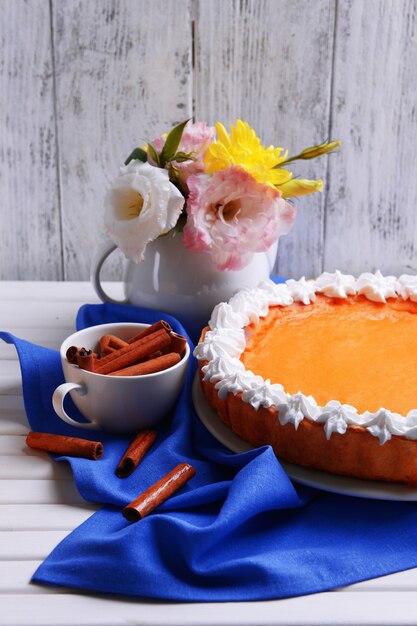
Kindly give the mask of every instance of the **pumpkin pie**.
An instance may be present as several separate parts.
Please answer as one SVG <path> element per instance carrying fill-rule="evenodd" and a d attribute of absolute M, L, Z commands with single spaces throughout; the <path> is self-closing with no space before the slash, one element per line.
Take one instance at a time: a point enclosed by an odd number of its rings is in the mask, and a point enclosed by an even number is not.
<path fill-rule="evenodd" d="M 292 463 L 333 473 L 367 479 L 403 482 L 417 486 L 417 348 L 417 276 L 406 275 L 397 277 L 366 273 L 357 278 L 337 272 L 323 274 L 315 280 L 290 280 L 279 285 L 267 280 L 256 288 L 239 291 L 229 302 L 217 305 L 195 351 L 204 393 L 222 421 L 238 436 L 256 446 L 271 444 L 278 458 Z"/>

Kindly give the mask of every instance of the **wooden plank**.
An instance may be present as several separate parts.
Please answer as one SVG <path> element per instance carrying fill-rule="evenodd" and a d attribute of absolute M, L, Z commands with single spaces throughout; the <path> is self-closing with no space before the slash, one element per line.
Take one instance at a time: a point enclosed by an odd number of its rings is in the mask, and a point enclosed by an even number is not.
<path fill-rule="evenodd" d="M 2 606 L 7 617 L 2 626 L 52 626 L 73 626 L 75 617 L 79 626 L 119 626 L 130 623 L 140 626 L 216 626 L 253 626 L 258 623 L 267 626 L 350 626 L 355 623 L 367 626 L 398 626 L 400 613 L 403 626 L 414 626 L 417 599 L 414 594 L 403 592 L 382 594 L 376 598 L 373 592 L 360 594 L 352 593 L 341 594 L 325 593 L 290 599 L 265 602 L 221 603 L 176 603 L 147 600 L 137 601 L 127 598 L 78 595 L 62 595 L 62 591 L 43 597 L 37 594 L 25 596 L 25 602 L 10 594 L 2 596 Z"/>
<path fill-rule="evenodd" d="M 71 530 L 81 524 L 97 510 L 98 506 L 93 504 L 83 501 L 76 504 L 33 504 L 4 504 L 0 505 L 0 531 L 58 530 Z"/>
<path fill-rule="evenodd" d="M 10 395 L 8 396 L 0 394 L 0 415 L 7 414 L 21 413 L 24 409 L 24 405 L 23 398 L 21 394 L 15 395 Z"/>
<path fill-rule="evenodd" d="M 17 395 L 22 392 L 20 366 L 17 360 L 0 361 L 0 395 Z"/>
<path fill-rule="evenodd" d="M 417 591 L 417 569 L 411 569 L 399 572 L 385 576 L 363 581 L 355 584 L 338 589 L 339 592 L 389 592 L 406 591 L 413 592 Z"/>
<path fill-rule="evenodd" d="M 339 2 L 336 37 L 332 123 L 332 135 L 339 137 L 344 144 L 339 156 L 330 160 L 330 167 L 325 252 L 325 269 L 331 271 L 337 268 L 355 274 L 380 268 L 384 273 L 416 272 L 417 216 L 415 210 L 417 199 L 417 181 L 413 171 L 417 155 L 417 74 L 416 53 L 417 5 L 413 0 L 361 1 Z"/>
<path fill-rule="evenodd" d="M 2 382 L 8 378 L 20 379 L 20 368 L 19 363 L 17 359 L 9 359 L 5 360 L 0 360 L 0 395 L 19 395 L 19 389 L 14 393 L 7 393 L 2 387 Z M 20 384 L 20 393 L 22 388 Z"/>
<path fill-rule="evenodd" d="M 283 0 L 212 1 L 196 0 L 195 81 L 195 117 L 210 123 L 220 119 L 227 125 L 239 118 L 249 122 L 257 131 L 265 144 L 286 147 L 295 155 L 300 149 L 328 139 L 335 2 L 326 0 L 294 0 L 290 2 Z M 324 197 L 319 194 L 297 200 L 298 220 L 292 232 L 280 240 L 276 271 L 285 276 L 315 275 L 321 271 L 323 247 Z M 327 178 L 327 160 L 295 164 L 292 171 L 304 177 Z"/>
<path fill-rule="evenodd" d="M 55 547 L 61 541 L 68 535 L 70 531 L 64 530 L 52 530 L 48 529 L 37 531 L 0 531 L 0 561 L 26 561 L 35 560 L 40 561 L 44 560 Z"/>
<path fill-rule="evenodd" d="M 10 414 L 12 413 L 6 414 L 0 409 L 0 435 L 26 435 L 29 429 L 26 415 L 24 411 L 18 413 Z"/>
<path fill-rule="evenodd" d="M 34 455 L 39 455 L 39 452 L 34 450 L 26 449 L 25 440 L 24 435 L 5 435 L 0 436 L 0 456 L 5 454 L 16 455 L 20 455 L 24 453 L 28 453 Z"/>
<path fill-rule="evenodd" d="M 78 504 L 84 502 L 77 490 L 73 481 L 61 480 L 32 480 L 28 481 L 24 480 L 9 480 L 1 481 L 0 494 L 0 504 L 18 504 L 22 503 L 31 504 L 55 504 L 59 503 L 68 504 Z"/>
<path fill-rule="evenodd" d="M 61 302 L 77 302 L 80 306 L 85 303 L 99 303 L 99 299 L 95 293 L 91 283 L 86 281 L 68 281 L 64 282 L 54 281 L 2 281 L 0 284 L 0 300 L 3 302 L 9 300 L 16 302 L 17 309 L 19 310 L 19 304 L 23 301 L 38 302 L 36 301 L 44 302 L 49 309 L 50 303 Z M 103 281 L 103 287 L 113 298 L 123 298 L 123 293 L 122 283 L 117 281 Z"/>
<path fill-rule="evenodd" d="M 17 337 L 38 345 L 56 350 L 58 350 L 64 339 L 75 332 L 75 328 L 69 320 L 67 326 L 47 329 L 43 328 L 18 328 L 11 326 L 6 329 Z M 14 360 L 18 359 L 16 350 L 12 344 L 6 344 L 0 340 L 0 360 L 6 361 L 10 360 Z"/>
<path fill-rule="evenodd" d="M 11 344 L 7 344 L 0 339 L 0 361 L 4 361 L 17 360 L 17 353 L 15 347 Z M 7 325 L 5 325 L 5 332 L 12 332 L 11 328 L 7 328 Z M 17 337 L 18 333 L 13 332 Z"/>
<path fill-rule="evenodd" d="M 30 481 L 35 479 L 38 480 L 44 479 L 49 480 L 73 480 L 72 473 L 67 463 L 59 463 L 52 460 L 43 452 L 38 455 L 29 456 L 3 455 L 0 456 L 0 480 L 7 480 L 12 479 Z"/>
<path fill-rule="evenodd" d="M 2 435 L 0 438 L 0 455 L 20 455 L 25 454 L 33 456 L 35 455 L 39 455 L 39 452 L 26 447 L 25 440 L 25 435 Z"/>
<path fill-rule="evenodd" d="M 47 303 L 44 299 L 31 302 L 31 315 L 29 320 L 27 312 L 21 307 L 16 306 L 16 300 L 2 301 L 0 313 L 0 329 L 13 331 L 21 327 L 25 328 L 30 327 L 38 329 L 47 328 L 52 332 L 74 325 L 76 315 L 81 305 L 77 302 L 60 301 Z"/>
<path fill-rule="evenodd" d="M 2 52 L 2 61 L 0 65 L 0 91 L 2 95 L 0 106 L 2 121 L 2 139 L 0 146 L 1 173 L 0 178 L 1 216 L 0 278 L 18 279 L 25 278 L 61 279 L 62 275 L 60 222 L 56 168 L 56 141 L 54 111 L 54 83 L 50 28 L 50 4 L 41 0 L 32 0 L 29 4 L 23 0 L 4 0 L 1 4 L 0 37 Z"/>
<path fill-rule="evenodd" d="M 168 130 L 172 125 L 189 117 L 191 112 L 191 51 L 190 0 L 177 0 L 174 4 L 161 0 L 128 0 L 118 3 L 111 0 L 75 0 L 70 3 L 53 0 L 53 27 L 56 58 L 58 134 L 59 142 L 65 260 L 65 278 L 70 279 L 88 279 L 92 256 L 103 228 L 102 211 L 104 193 L 111 180 L 117 176 L 119 167 L 134 147 L 145 138 L 152 138 Z M 121 260 L 108 263 L 114 270 L 107 275 L 121 277 Z"/>
<path fill-rule="evenodd" d="M 55 587 L 46 587 L 30 584 L 31 579 L 38 566 L 40 565 L 40 560 L 19 561 L 13 560 L 11 561 L 0 561 L 0 603 L 3 604 L 3 594 L 37 594 L 45 597 L 50 593 L 54 593 L 58 591 Z M 15 607 L 13 613 L 15 613 L 18 606 L 22 601 L 22 595 L 20 595 L 20 600 L 15 597 Z M 13 615 L 8 615 L 6 611 L 1 615 L 1 619 L 5 618 L 10 619 Z M 27 624 L 33 623 L 30 619 Z M 63 593 L 61 588 L 60 593 Z"/>

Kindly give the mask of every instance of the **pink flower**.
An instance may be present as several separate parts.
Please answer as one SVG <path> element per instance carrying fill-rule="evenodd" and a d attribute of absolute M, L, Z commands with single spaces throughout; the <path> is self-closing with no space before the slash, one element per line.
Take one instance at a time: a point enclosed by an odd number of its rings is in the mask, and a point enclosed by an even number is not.
<path fill-rule="evenodd" d="M 188 178 L 189 196 L 187 203 L 187 221 L 185 226 L 183 239 L 185 247 L 195 252 L 208 251 L 219 270 L 239 270 L 249 263 L 255 252 L 266 251 L 280 236 L 289 232 L 295 219 L 295 208 L 284 200 L 278 190 L 270 185 L 257 182 L 249 173 L 237 166 L 217 172 L 212 176 L 198 174 Z"/>
<path fill-rule="evenodd" d="M 189 176 L 199 173 L 204 172 L 203 158 L 208 146 L 216 139 L 216 132 L 214 127 L 210 127 L 205 123 L 200 122 L 194 123 L 189 122 L 186 126 L 184 130 L 178 150 L 185 153 L 193 153 L 194 160 L 190 160 L 179 163 L 175 162 L 175 165 L 179 171 L 179 177 L 181 182 L 186 186 Z M 165 137 L 159 137 L 152 141 L 158 153 L 162 150 L 165 142 Z"/>

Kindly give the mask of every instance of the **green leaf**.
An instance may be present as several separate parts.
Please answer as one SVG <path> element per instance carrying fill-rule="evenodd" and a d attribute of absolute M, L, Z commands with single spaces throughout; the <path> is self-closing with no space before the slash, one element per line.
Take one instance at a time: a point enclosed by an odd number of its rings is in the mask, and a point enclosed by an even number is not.
<path fill-rule="evenodd" d="M 176 224 L 170 232 L 172 233 L 174 237 L 179 233 L 183 232 L 183 229 L 185 225 L 187 218 L 186 212 L 184 210 L 180 215 Z"/>
<path fill-rule="evenodd" d="M 147 162 L 147 152 L 141 148 L 135 148 L 131 153 L 127 159 L 125 160 L 124 164 L 127 165 L 133 160 L 139 160 L 143 162 Z"/>
<path fill-rule="evenodd" d="M 168 162 L 172 160 L 177 150 L 181 140 L 184 129 L 189 120 L 188 119 L 174 127 L 169 133 L 167 137 L 163 148 L 161 154 L 161 164 L 165 165 Z"/>
<path fill-rule="evenodd" d="M 180 152 L 176 152 L 172 159 L 172 161 L 174 161 L 178 163 L 180 163 L 191 160 L 193 161 L 197 160 L 194 152 L 186 153 L 182 151 L 178 151 Z"/>
<path fill-rule="evenodd" d="M 163 167 L 160 157 L 157 152 L 155 148 L 152 143 L 148 143 L 148 151 L 153 160 L 154 160 L 159 167 Z"/>
<path fill-rule="evenodd" d="M 174 166 L 172 162 L 169 162 L 167 170 L 168 168 L 169 177 L 171 180 L 171 181 L 176 183 L 178 180 L 179 174 L 179 170 L 178 168 Z"/>
<path fill-rule="evenodd" d="M 173 162 L 170 162 L 167 167 L 168 171 L 169 177 L 170 182 L 174 184 L 186 199 L 188 195 L 188 189 L 186 185 L 181 181 L 179 174 L 179 169 L 174 166 Z"/>

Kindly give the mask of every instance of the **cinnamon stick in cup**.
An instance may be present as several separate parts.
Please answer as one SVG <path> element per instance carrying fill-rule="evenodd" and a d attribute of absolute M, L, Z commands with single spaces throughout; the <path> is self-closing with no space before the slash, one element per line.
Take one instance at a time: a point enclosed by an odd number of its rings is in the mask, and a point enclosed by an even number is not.
<path fill-rule="evenodd" d="M 94 371 L 94 363 L 98 356 L 98 355 L 91 350 L 74 346 L 70 346 L 66 352 L 66 358 L 69 363 L 77 365 L 81 368 L 90 371 Z"/>
<path fill-rule="evenodd" d="M 143 359 L 151 354 L 168 346 L 171 344 L 171 337 L 165 329 L 161 329 L 120 349 L 115 352 L 104 357 L 96 363 L 95 372 L 99 374 L 109 374 L 113 372 L 127 367 L 134 363 Z"/>
<path fill-rule="evenodd" d="M 189 480 L 196 474 L 194 467 L 187 463 L 181 463 L 144 492 L 140 496 L 125 507 L 121 512 L 128 521 L 135 522 L 141 519 L 147 515 L 158 506 L 164 502 Z"/>
<path fill-rule="evenodd" d="M 186 338 L 183 336 L 172 331 L 170 334 L 171 338 L 172 346 L 172 348 L 171 348 L 173 352 L 177 352 L 180 356 L 182 359 L 182 357 L 185 353 L 187 342 Z"/>
<path fill-rule="evenodd" d="M 178 353 L 173 352 L 141 362 L 137 363 L 125 368 L 111 372 L 111 376 L 135 376 L 154 373 L 162 371 L 177 364 L 181 359 Z"/>
<path fill-rule="evenodd" d="M 136 335 L 132 337 L 128 340 L 128 343 L 132 343 L 149 335 L 158 330 L 165 329 L 169 333 L 173 330 L 169 323 L 163 320 L 157 322 L 146 328 Z"/>
<path fill-rule="evenodd" d="M 45 451 L 50 453 L 96 460 L 100 459 L 103 453 L 103 444 L 100 442 L 72 437 L 39 432 L 29 432 L 26 438 L 26 443 L 30 448 Z"/>
<path fill-rule="evenodd" d="M 73 364 L 77 364 L 77 356 L 80 348 L 76 346 L 71 346 L 67 349 L 66 354 L 66 358 L 69 363 Z"/>
<path fill-rule="evenodd" d="M 76 356 L 76 361 L 79 367 L 86 370 L 91 372 L 95 371 L 95 357 L 92 351 L 84 348 L 80 348 Z"/>
<path fill-rule="evenodd" d="M 120 478 L 125 478 L 131 475 L 157 438 L 158 432 L 151 430 L 142 430 L 137 436 L 128 448 L 119 463 L 116 469 L 116 475 Z"/>
<path fill-rule="evenodd" d="M 99 343 L 99 351 L 101 355 L 106 355 L 111 353 L 127 345 L 127 342 L 112 334 L 108 334 L 101 337 Z"/>

